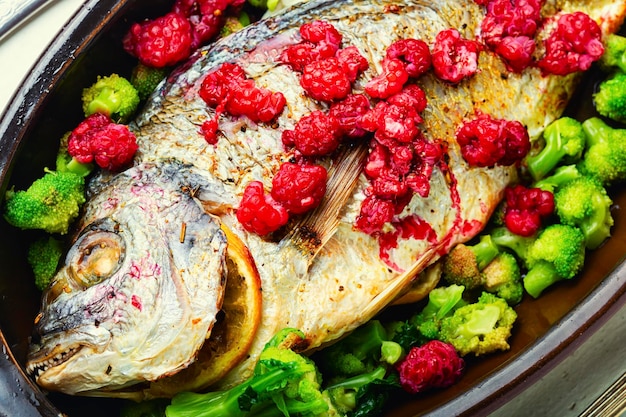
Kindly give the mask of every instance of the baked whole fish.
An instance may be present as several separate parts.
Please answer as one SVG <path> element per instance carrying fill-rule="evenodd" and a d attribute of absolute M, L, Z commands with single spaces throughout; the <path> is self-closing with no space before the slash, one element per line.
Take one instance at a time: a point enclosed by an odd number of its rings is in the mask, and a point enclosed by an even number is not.
<path fill-rule="evenodd" d="M 486 49 L 480 52 L 477 73 L 454 86 L 427 72 L 415 81 L 425 92 L 427 103 L 420 128 L 425 140 L 445 142 L 445 164 L 436 165 L 430 177 L 428 193 L 414 195 L 381 233 L 365 233 L 354 226 L 370 180 L 361 171 L 368 147 L 347 145 L 317 161 L 326 167 L 329 175 L 325 199 L 315 212 L 292 219 L 280 232 L 265 237 L 246 231 L 235 215 L 247 184 L 260 180 L 268 191 L 281 164 L 295 155 L 282 141 L 282 132 L 294 128 L 301 117 L 329 106 L 304 94 L 296 71 L 278 59 L 283 49 L 300 41 L 298 27 L 317 18 L 329 22 L 343 35 L 342 46 L 355 46 L 370 64 L 353 84 L 353 92 L 363 92 L 364 85 L 382 71 L 381 62 L 389 45 L 402 38 L 414 38 L 432 44 L 440 31 L 454 27 L 466 40 L 478 37 L 486 9 L 472 0 L 418 0 L 312 1 L 251 26 L 198 52 L 157 90 L 132 126 L 140 146 L 132 168 L 115 176 L 100 175 L 91 182 L 88 199 L 65 263 L 45 295 L 28 358 L 28 370 L 42 387 L 71 394 L 114 396 L 138 399 L 172 395 L 178 390 L 230 386 L 248 377 L 264 344 L 280 329 L 293 326 L 306 334 L 306 344 L 294 347 L 304 352 L 327 344 L 365 322 L 411 289 L 423 298 L 438 281 L 424 271 L 456 244 L 470 239 L 480 231 L 499 202 L 506 186 L 516 180 L 516 166 L 477 167 L 466 163 L 454 135 L 465 120 L 481 114 L 522 123 L 532 141 L 562 113 L 579 80 L 579 72 L 564 76 L 543 75 L 537 67 L 511 73 L 497 55 Z M 216 114 L 198 95 L 204 77 L 225 62 L 238 64 L 258 86 L 283 93 L 287 105 L 274 121 L 265 124 L 221 114 L 217 142 L 210 145 L 201 132 L 203 124 Z M 625 2 L 602 0 L 547 0 L 541 9 L 544 16 L 582 11 L 598 23 L 604 35 L 617 30 L 624 16 Z M 210 371 L 212 356 L 202 348 L 219 346 L 217 326 L 238 326 L 243 340 L 223 355 L 229 358 L 219 371 Z M 230 294 L 249 310 L 242 323 L 236 325 L 219 311 L 225 305 L 236 305 L 227 289 L 239 288 Z M 413 219 L 413 229 L 399 231 L 403 219 Z"/>

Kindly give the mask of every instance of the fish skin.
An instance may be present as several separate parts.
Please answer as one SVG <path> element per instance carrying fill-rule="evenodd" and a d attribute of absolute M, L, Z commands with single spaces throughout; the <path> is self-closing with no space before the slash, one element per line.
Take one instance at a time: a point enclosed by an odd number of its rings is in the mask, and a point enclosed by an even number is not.
<path fill-rule="evenodd" d="M 390 260 L 397 266 L 394 270 L 378 256 L 381 247 L 376 239 L 352 228 L 368 182 L 361 174 L 357 187 L 341 212 L 336 230 L 310 266 L 297 248 L 288 241 L 272 242 L 248 233 L 237 223 L 234 212 L 245 187 L 252 180 L 263 181 L 269 190 L 273 174 L 290 155 L 284 152 L 280 136 L 281 130 L 293 128 L 299 117 L 325 106 L 303 96 L 295 73 L 274 61 L 281 48 L 297 41 L 297 27 L 315 17 L 329 21 L 344 35 L 344 45 L 355 45 L 371 64 L 353 88 L 358 92 L 380 69 L 380 62 L 388 45 L 400 38 L 419 38 L 430 44 L 440 30 L 456 27 L 466 39 L 477 36 L 484 9 L 470 0 L 406 1 L 314 1 L 245 29 L 195 54 L 189 62 L 176 71 L 152 97 L 146 108 L 132 126 L 137 135 L 139 148 L 135 164 L 161 164 L 172 159 L 192 168 L 201 179 L 196 200 L 241 238 L 254 257 L 263 285 L 263 317 L 248 359 L 237 365 L 221 383 L 222 387 L 230 386 L 249 376 L 256 359 L 267 340 L 282 327 L 296 327 L 305 332 L 310 350 L 327 343 L 367 321 L 402 293 L 416 275 L 457 243 L 466 241 L 478 233 L 501 198 L 505 187 L 517 178 L 513 167 L 473 168 L 464 163 L 453 135 L 462 121 L 481 112 L 500 118 L 519 120 L 526 126 L 532 139 L 537 139 L 545 127 L 562 113 L 580 78 L 579 73 L 564 77 L 542 76 L 537 69 L 530 69 L 521 74 L 510 74 L 499 59 L 487 51 L 480 53 L 479 73 L 453 88 L 426 73 L 417 83 L 426 91 L 428 101 L 421 130 L 427 138 L 445 140 L 448 144 L 450 172 L 434 171 L 431 181 L 431 190 L 428 198 L 414 197 L 400 216 L 416 214 L 433 227 L 437 240 L 399 239 L 397 248 L 390 251 Z M 240 120 L 220 120 L 221 136 L 216 146 L 208 145 L 199 132 L 200 125 L 214 114 L 197 95 L 202 76 L 225 61 L 238 61 L 257 85 L 285 94 L 288 107 L 273 125 L 253 125 Z M 582 10 L 600 23 L 604 33 L 614 32 L 620 26 L 626 6 L 622 1 L 554 1 L 544 4 L 544 14 Z M 65 371 L 61 370 L 54 389 L 72 393 L 99 389 L 96 385 L 61 377 Z M 95 355 L 84 359 L 76 368 L 94 363 L 102 364 Z M 86 204 L 90 208 L 107 187 L 92 190 L 95 198 Z M 321 162 L 330 167 L 334 162 L 328 158 Z M 193 353 L 182 362 L 193 360 Z M 79 228 L 89 223 L 84 219 Z"/>
<path fill-rule="evenodd" d="M 41 337 L 40 343 L 31 343 L 30 362 L 42 357 L 52 357 L 69 347 L 80 348 L 74 358 L 40 376 L 37 382 L 44 387 L 63 386 L 66 379 L 76 381 L 64 392 L 77 393 L 73 387 L 118 389 L 131 384 L 160 377 L 187 366 L 203 343 L 214 323 L 221 305 L 225 283 L 224 254 L 227 246 L 225 237 L 218 223 L 200 207 L 193 198 L 181 190 L 182 186 L 197 187 L 198 177 L 179 163 L 157 165 L 141 164 L 117 176 L 94 197 L 82 218 L 75 244 L 69 251 L 65 265 L 57 275 L 50 290 L 44 295 L 43 313 L 35 328 Z M 81 269 L 101 272 L 88 275 L 97 278 L 90 282 L 80 281 Z M 171 345 L 179 346 L 176 352 L 167 352 Z M 124 351 L 118 360 L 114 356 Z"/>

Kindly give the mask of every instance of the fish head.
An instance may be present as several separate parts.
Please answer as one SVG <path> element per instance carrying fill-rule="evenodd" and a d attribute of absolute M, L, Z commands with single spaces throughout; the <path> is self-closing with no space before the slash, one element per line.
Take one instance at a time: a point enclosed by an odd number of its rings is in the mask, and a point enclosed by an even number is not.
<path fill-rule="evenodd" d="M 42 387 L 71 394 L 95 391 L 106 386 L 106 390 L 116 390 L 176 372 L 189 364 L 208 337 L 222 303 L 225 280 L 225 261 L 226 239 L 218 221 L 206 213 L 194 198 L 194 191 L 200 188 L 202 179 L 190 173 L 181 165 L 168 163 L 161 165 L 140 165 L 118 175 L 102 186 L 86 206 L 75 237 L 64 262 L 47 291 L 43 295 L 41 311 L 36 320 L 35 332 L 29 349 L 27 369 Z"/>

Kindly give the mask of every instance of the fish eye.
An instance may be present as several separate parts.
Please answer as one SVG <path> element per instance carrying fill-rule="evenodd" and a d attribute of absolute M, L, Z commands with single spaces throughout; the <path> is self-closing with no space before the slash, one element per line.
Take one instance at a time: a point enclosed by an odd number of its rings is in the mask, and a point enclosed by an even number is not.
<path fill-rule="evenodd" d="M 80 236 L 68 254 L 68 267 L 69 277 L 82 287 L 87 288 L 97 284 L 111 277 L 119 268 L 123 261 L 125 247 L 122 238 L 117 234 L 111 231 L 91 230 Z"/>

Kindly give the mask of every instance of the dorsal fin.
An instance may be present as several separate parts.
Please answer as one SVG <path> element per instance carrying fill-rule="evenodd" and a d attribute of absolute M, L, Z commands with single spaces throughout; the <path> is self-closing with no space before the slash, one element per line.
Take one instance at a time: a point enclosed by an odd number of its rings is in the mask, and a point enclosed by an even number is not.
<path fill-rule="evenodd" d="M 368 154 L 368 141 L 364 140 L 356 144 L 346 146 L 337 153 L 328 171 L 327 189 L 326 194 L 320 205 L 297 220 L 291 225 L 290 230 L 281 240 L 281 245 L 289 244 L 295 246 L 306 259 L 309 266 L 320 250 L 335 232 L 339 221 L 341 211 L 351 196 L 358 182 L 359 177 Z"/>

